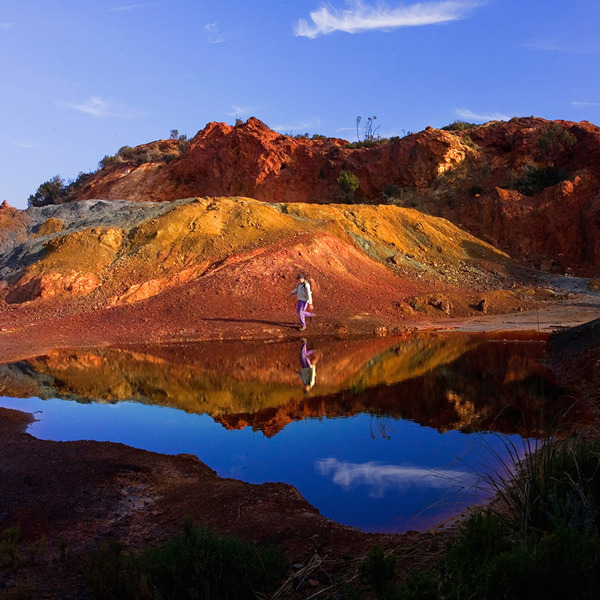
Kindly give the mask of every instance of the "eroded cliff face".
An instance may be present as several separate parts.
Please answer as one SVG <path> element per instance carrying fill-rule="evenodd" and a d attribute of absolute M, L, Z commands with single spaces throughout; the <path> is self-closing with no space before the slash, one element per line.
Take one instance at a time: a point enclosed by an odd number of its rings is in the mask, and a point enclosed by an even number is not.
<path fill-rule="evenodd" d="M 463 137 L 468 136 L 477 147 L 477 152 L 459 168 L 449 174 L 433 196 L 423 198 L 422 208 L 433 214 L 443 216 L 492 244 L 507 251 L 514 257 L 546 271 L 564 272 L 569 270 L 582 275 L 594 276 L 600 272 L 600 128 L 588 122 L 576 123 L 529 118 L 514 120 L 508 123 L 491 124 L 458 133 Z"/>
<path fill-rule="evenodd" d="M 97 198 L 154 201 L 164 201 L 193 196 L 248 196 L 262 201 L 324 203 L 336 202 L 341 197 L 337 180 L 342 170 L 349 170 L 359 178 L 360 184 L 356 199 L 378 201 L 388 185 L 410 186 L 420 189 L 428 188 L 438 176 L 464 161 L 474 150 L 459 137 L 449 132 L 429 128 L 425 131 L 388 144 L 382 144 L 369 148 L 350 149 L 346 141 L 334 138 L 316 139 L 297 138 L 279 134 L 257 119 L 251 118 L 246 123 L 233 127 L 220 123 L 210 123 L 193 138 L 179 154 L 166 153 L 170 162 L 162 160 L 160 151 L 156 151 L 157 160 L 138 165 L 136 157 L 147 149 L 142 146 L 130 158 L 102 169 L 85 183 L 75 196 L 76 200 Z"/>
<path fill-rule="evenodd" d="M 185 145 L 169 139 L 139 147 L 134 152 L 94 174 L 72 193 L 72 199 L 120 199 L 138 201 L 165 201 L 194 196 L 246 196 L 268 202 L 329 203 L 343 201 L 401 204 L 442 216 L 466 227 L 470 232 L 535 265 L 562 270 L 569 268 L 585 273 L 597 271 L 600 263 L 600 129 L 591 123 L 554 122 L 532 117 L 450 131 L 429 128 L 418 133 L 357 148 L 340 139 L 307 139 L 280 135 L 255 118 L 234 127 L 221 123 L 210 123 Z M 360 185 L 354 194 L 342 194 L 337 181 L 343 169 L 356 175 Z M 526 195 L 516 190 L 527 186 L 534 181 Z M 138 164 L 142 155 L 148 162 Z"/>

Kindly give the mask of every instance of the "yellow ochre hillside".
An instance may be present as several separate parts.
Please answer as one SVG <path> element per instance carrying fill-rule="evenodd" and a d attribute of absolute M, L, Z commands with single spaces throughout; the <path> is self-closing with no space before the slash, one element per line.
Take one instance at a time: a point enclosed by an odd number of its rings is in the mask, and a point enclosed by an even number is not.
<path fill-rule="evenodd" d="M 232 327 L 262 327 L 262 336 L 280 335 L 295 324 L 291 294 L 298 270 L 306 273 L 313 284 L 319 317 L 315 331 L 341 333 L 359 327 L 371 333 L 378 327 L 398 325 L 408 316 L 456 316 L 471 313 L 485 292 L 490 309 L 500 312 L 528 304 L 516 285 L 524 273 L 507 255 L 440 218 L 397 206 L 270 204 L 246 198 L 202 198 L 159 203 L 89 201 L 29 209 L 13 217 L 12 237 L 5 241 L 0 259 L 0 273 L 8 283 L 1 294 L 9 306 L 23 309 L 9 314 L 9 325 L 20 325 L 41 311 L 46 316 L 87 315 L 84 327 L 93 340 L 119 340 L 140 326 L 150 339 L 170 337 L 220 338 L 219 323 Z M 60 325 L 68 330 L 74 323 Z M 234 335 L 245 337 L 243 329 Z"/>

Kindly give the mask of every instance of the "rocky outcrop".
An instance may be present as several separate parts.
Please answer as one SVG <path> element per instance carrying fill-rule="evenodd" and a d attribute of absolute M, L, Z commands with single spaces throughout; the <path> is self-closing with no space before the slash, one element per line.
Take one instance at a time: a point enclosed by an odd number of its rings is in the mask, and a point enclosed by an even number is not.
<path fill-rule="evenodd" d="M 166 164 L 160 160 L 137 165 L 134 159 L 107 166 L 87 181 L 77 193 L 76 199 L 115 198 L 130 200 L 167 200 L 195 196 L 247 196 L 270 202 L 331 202 L 341 199 L 337 180 L 342 170 L 349 170 L 357 176 L 360 183 L 356 198 L 369 201 L 378 200 L 389 185 L 409 186 L 421 189 L 430 186 L 437 176 L 451 169 L 473 153 L 473 149 L 452 133 L 430 128 L 419 134 L 369 148 L 351 149 L 346 141 L 332 138 L 318 139 L 296 138 L 279 134 L 257 119 L 251 118 L 246 123 L 232 127 L 222 123 L 210 123 L 190 141 L 184 152 Z"/>
<path fill-rule="evenodd" d="M 12 207 L 5 201 L 0 206 L 0 251 L 13 244 L 15 240 L 23 241 L 27 236 L 28 217 L 26 212 Z"/>
<path fill-rule="evenodd" d="M 600 194 L 600 128 L 586 122 L 547 121 L 533 117 L 446 131 L 432 128 L 404 137 L 356 146 L 339 139 L 294 137 L 279 134 L 255 118 L 234 126 L 211 122 L 185 145 L 170 139 L 131 149 L 73 189 L 68 198 L 77 200 L 101 198 L 140 201 L 165 201 L 194 196 L 246 196 L 268 202 L 332 203 L 337 201 L 374 203 L 389 202 L 420 209 L 464 225 L 470 232 L 533 264 L 554 264 L 556 269 L 571 268 L 583 273 L 599 271 L 600 220 L 597 207 Z M 344 169 L 358 178 L 358 190 L 348 193 L 341 190 L 337 180 Z M 530 191 L 528 197 L 516 191 L 525 187 Z"/>
<path fill-rule="evenodd" d="M 575 270 L 580 273 L 592 275 L 599 272 L 600 264 L 600 181 L 590 173 L 584 172 L 544 190 L 534 197 L 525 196 L 516 190 L 509 190 L 498 187 L 484 196 L 480 196 L 451 210 L 438 211 L 447 217 L 463 224 L 468 230 L 480 235 L 490 243 L 501 248 L 509 248 L 512 254 L 543 270 Z"/>
<path fill-rule="evenodd" d="M 17 359 L 37 348 L 38 354 L 49 348 L 122 343 L 125 339 L 151 343 L 169 339 L 277 339 L 296 334 L 295 300 L 291 295 L 299 270 L 307 274 L 313 286 L 319 314 L 310 331 L 318 335 L 384 335 L 397 333 L 406 322 L 471 315 L 484 290 L 495 313 L 504 313 L 538 305 L 533 286 L 538 274 L 523 269 L 508 256 L 440 218 L 428 216 L 412 209 L 380 205 L 318 205 L 287 203 L 271 204 L 245 198 L 205 198 L 157 203 L 114 201 L 86 201 L 27 209 L 24 230 L 8 235 L 0 259 L 0 354 Z M 441 305 L 429 300 L 442 297 Z"/>
<path fill-rule="evenodd" d="M 438 196 L 424 199 L 422 207 L 430 213 L 445 217 L 479 237 L 508 252 L 514 257 L 544 270 L 562 272 L 569 271 L 592 277 L 600 271 L 600 128 L 588 123 L 552 122 L 531 118 L 474 128 L 467 133 L 480 150 L 470 169 L 455 173 L 437 189 Z M 570 144 L 562 144 L 553 137 L 559 135 L 561 131 L 570 136 Z M 550 149 L 539 143 L 550 138 Z"/>

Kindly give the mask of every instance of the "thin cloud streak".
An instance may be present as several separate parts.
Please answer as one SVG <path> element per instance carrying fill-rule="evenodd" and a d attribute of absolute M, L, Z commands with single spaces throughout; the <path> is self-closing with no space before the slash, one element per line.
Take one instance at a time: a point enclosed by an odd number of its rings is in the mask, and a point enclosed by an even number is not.
<path fill-rule="evenodd" d="M 284 124 L 275 124 L 272 128 L 273 130 L 281 132 L 282 131 L 300 131 L 304 132 L 321 126 L 321 118 L 314 118 L 314 119 L 301 122 Z"/>
<path fill-rule="evenodd" d="M 335 458 L 329 458 L 316 461 L 316 469 L 322 475 L 332 477 L 333 483 L 345 489 L 350 489 L 358 485 L 368 486 L 370 497 L 382 498 L 388 490 L 394 489 L 402 491 L 415 486 L 437 489 L 444 489 L 456 487 L 466 487 L 474 485 L 477 480 L 476 474 L 461 471 L 436 469 L 427 469 L 416 467 L 382 464 L 373 461 L 364 463 L 353 463 L 341 461 Z"/>
<path fill-rule="evenodd" d="M 572 104 L 571 105 L 575 107 L 581 107 L 600 106 L 600 102 L 581 102 L 574 101 L 570 103 Z"/>
<path fill-rule="evenodd" d="M 489 113 L 475 113 L 470 110 L 466 109 L 457 109 L 456 114 L 462 118 L 480 122 L 497 121 L 508 121 L 511 117 L 502 113 L 495 112 Z"/>
<path fill-rule="evenodd" d="M 0 24 L 0 30 L 7 30 L 13 27 L 16 24 L 13 22 L 3 22 L 1 23 Z"/>
<path fill-rule="evenodd" d="M 31 149 L 39 147 L 39 145 L 35 143 L 28 141 L 13 141 L 12 144 L 20 148 L 25 149 Z"/>
<path fill-rule="evenodd" d="M 253 107 L 237 105 L 232 105 L 232 112 L 225 113 L 227 116 L 240 118 L 243 116 L 251 115 L 255 110 Z"/>
<path fill-rule="evenodd" d="M 109 12 L 121 12 L 139 9 L 144 8 L 152 7 L 158 5 L 155 3 L 143 3 L 137 4 L 127 5 L 116 7 L 109 9 Z"/>
<path fill-rule="evenodd" d="M 577 43 L 565 42 L 554 39 L 541 39 L 539 40 L 534 40 L 523 44 L 523 47 L 527 49 L 545 52 L 555 52 L 581 54 L 594 54 L 600 52 L 600 45 L 597 41 L 587 42 L 575 42 Z"/>
<path fill-rule="evenodd" d="M 300 19 L 295 27 L 295 35 L 313 39 L 321 35 L 326 35 L 336 31 L 343 31 L 350 34 L 373 30 L 388 30 L 403 27 L 420 26 L 436 24 L 463 19 L 468 11 L 476 7 L 479 3 L 472 0 L 445 0 L 438 2 L 425 2 L 394 8 L 381 4 L 370 6 L 359 0 L 351 3 L 351 8 L 347 10 L 341 10 L 325 4 L 315 11 L 310 12 L 311 24 L 305 19 Z"/>
<path fill-rule="evenodd" d="M 104 118 L 116 118 L 131 119 L 141 117 L 144 113 L 138 110 L 128 109 L 124 105 L 105 100 L 98 96 L 93 96 L 83 104 L 73 103 L 56 102 L 59 106 L 72 109 L 99 119 Z"/>

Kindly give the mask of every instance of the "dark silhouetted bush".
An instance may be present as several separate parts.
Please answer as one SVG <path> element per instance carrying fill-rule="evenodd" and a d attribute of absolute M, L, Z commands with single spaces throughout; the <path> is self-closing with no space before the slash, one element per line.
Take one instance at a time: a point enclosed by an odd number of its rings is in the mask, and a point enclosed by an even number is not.
<path fill-rule="evenodd" d="M 451 131 L 461 131 L 479 127 L 480 125 L 473 123 L 466 122 L 461 120 L 457 120 L 452 123 L 441 128 L 442 130 Z"/>
<path fill-rule="evenodd" d="M 526 167 L 526 172 L 524 176 L 514 181 L 511 187 L 523 194 L 528 196 L 532 196 L 549 187 L 553 186 L 569 177 L 568 172 L 550 166 L 542 168 L 530 167 Z"/>
<path fill-rule="evenodd" d="M 169 598 L 185 600 L 254 600 L 265 595 L 274 589 L 284 572 L 284 562 L 278 549 L 274 546 L 262 549 L 251 543 L 237 538 L 221 536 L 210 530 L 195 526 L 189 521 L 184 526 L 183 531 L 171 540 L 157 547 L 138 554 L 125 553 L 121 544 L 115 541 L 103 543 L 87 560 L 84 572 L 96 599 L 101 600 L 153 600 L 157 598 Z"/>
<path fill-rule="evenodd" d="M 549 439 L 535 451 L 530 451 L 522 460 L 516 448 L 509 447 L 510 460 L 504 467 L 508 478 L 490 481 L 499 501 L 490 509 L 475 514 L 465 521 L 456 540 L 448 546 L 446 555 L 433 571 L 411 574 L 395 599 L 415 600 L 415 589 L 421 590 L 421 600 L 474 598 L 486 600 L 528 600 L 532 598 L 561 598 L 594 599 L 600 596 L 600 442 L 581 439 Z"/>
<path fill-rule="evenodd" d="M 55 204 L 61 204 L 66 200 L 67 194 L 67 188 L 63 179 L 58 174 L 52 178 L 39 186 L 35 194 L 29 196 L 28 201 L 28 206 L 33 207 L 38 207 Z"/>

